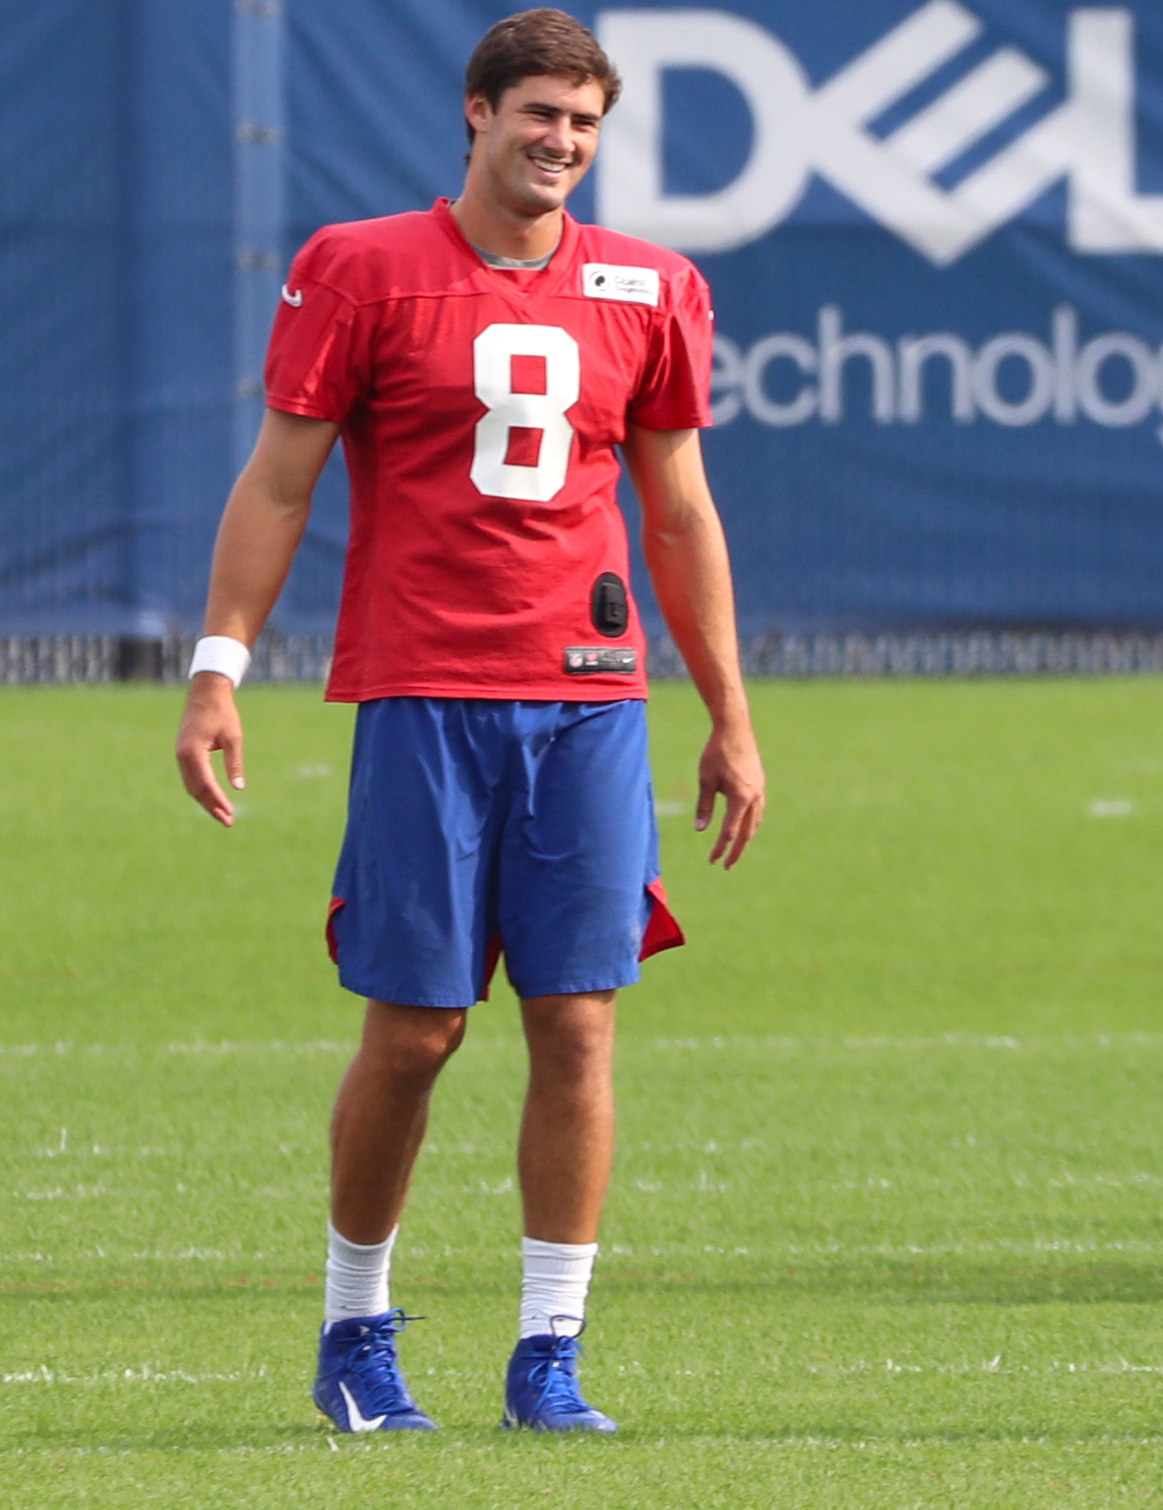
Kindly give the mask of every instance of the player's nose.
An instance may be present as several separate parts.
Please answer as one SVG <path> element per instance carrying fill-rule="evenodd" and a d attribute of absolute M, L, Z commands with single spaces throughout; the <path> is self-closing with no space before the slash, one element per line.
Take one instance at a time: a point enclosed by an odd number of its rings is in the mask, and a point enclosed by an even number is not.
<path fill-rule="evenodd" d="M 552 120 L 543 141 L 544 147 L 558 156 L 571 159 L 575 155 L 576 144 L 571 123 L 566 118 Z"/>

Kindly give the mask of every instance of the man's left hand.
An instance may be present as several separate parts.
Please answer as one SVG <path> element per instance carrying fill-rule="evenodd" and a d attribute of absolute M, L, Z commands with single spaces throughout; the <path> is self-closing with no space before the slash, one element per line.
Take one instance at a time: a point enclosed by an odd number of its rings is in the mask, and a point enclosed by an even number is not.
<path fill-rule="evenodd" d="M 748 721 L 715 728 L 705 747 L 699 765 L 699 794 L 695 823 L 696 830 L 703 831 L 711 824 L 716 796 L 721 793 L 726 801 L 726 810 L 721 828 L 709 856 L 712 864 L 725 856 L 724 868 L 729 871 L 738 862 L 762 821 L 765 803 L 765 776 L 754 734 Z"/>

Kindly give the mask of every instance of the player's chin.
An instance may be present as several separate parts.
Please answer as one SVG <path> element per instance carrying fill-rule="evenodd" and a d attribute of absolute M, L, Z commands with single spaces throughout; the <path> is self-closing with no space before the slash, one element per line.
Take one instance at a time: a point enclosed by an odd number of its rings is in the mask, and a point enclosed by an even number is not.
<path fill-rule="evenodd" d="M 571 171 L 554 176 L 538 172 L 525 177 L 522 186 L 523 194 L 530 206 L 542 211 L 557 209 L 564 204 L 575 185 L 580 175 Z"/>
<path fill-rule="evenodd" d="M 534 169 L 524 176 L 522 188 L 532 199 L 563 199 L 569 192 L 569 174 L 545 174 Z"/>
<path fill-rule="evenodd" d="M 523 193 L 512 197 L 509 207 L 523 218 L 531 220 L 562 210 L 565 196 L 559 195 L 551 196 Z"/>

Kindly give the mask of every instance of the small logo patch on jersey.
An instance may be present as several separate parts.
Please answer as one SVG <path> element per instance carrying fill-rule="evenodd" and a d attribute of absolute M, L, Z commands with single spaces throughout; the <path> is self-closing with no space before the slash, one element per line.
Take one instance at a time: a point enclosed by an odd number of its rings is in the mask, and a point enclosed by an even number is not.
<path fill-rule="evenodd" d="M 633 674 L 637 668 L 637 654 L 634 648 L 577 646 L 566 648 L 564 652 L 564 668 L 568 674 L 579 675 L 602 673 Z"/>
<path fill-rule="evenodd" d="M 604 264 L 586 263 L 583 267 L 583 292 L 588 297 L 658 306 L 660 291 L 660 276 L 657 270 L 650 268 Z"/>
<path fill-rule="evenodd" d="M 296 308 L 300 307 L 303 302 L 303 292 L 301 289 L 292 294 L 285 283 L 281 289 L 281 296 L 284 302 L 290 306 Z"/>

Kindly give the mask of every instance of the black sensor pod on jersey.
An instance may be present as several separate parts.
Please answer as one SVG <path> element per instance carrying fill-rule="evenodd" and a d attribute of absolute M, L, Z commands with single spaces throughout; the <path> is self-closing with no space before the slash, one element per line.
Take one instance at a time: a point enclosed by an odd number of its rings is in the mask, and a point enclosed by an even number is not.
<path fill-rule="evenodd" d="M 594 627 L 601 635 L 611 638 L 620 636 L 625 633 L 628 623 L 628 598 L 625 584 L 616 573 L 607 572 L 600 575 L 594 583 L 591 600 L 591 616 Z"/>

